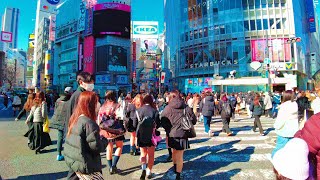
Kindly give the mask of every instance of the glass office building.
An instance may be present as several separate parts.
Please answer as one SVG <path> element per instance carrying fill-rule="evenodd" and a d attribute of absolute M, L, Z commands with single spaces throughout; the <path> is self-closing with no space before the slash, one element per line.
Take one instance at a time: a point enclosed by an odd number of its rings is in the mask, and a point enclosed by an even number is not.
<path fill-rule="evenodd" d="M 313 2 L 294 0 L 192 0 L 184 1 L 180 0 L 175 2 L 166 1 L 165 5 L 166 43 L 170 50 L 169 64 L 175 69 L 174 74 L 179 89 L 188 92 L 198 92 L 206 88 L 218 91 L 229 91 L 266 90 L 270 88 L 281 90 L 297 87 L 301 89 L 306 89 L 308 84 L 309 57 L 312 50 L 318 43 L 310 44 L 310 38 L 314 38 L 317 28 L 317 24 L 310 24 L 309 17 L 305 12 Z M 300 37 L 303 41 L 296 43 L 288 43 L 289 38 Z M 272 72 L 267 73 L 268 66 Z"/>

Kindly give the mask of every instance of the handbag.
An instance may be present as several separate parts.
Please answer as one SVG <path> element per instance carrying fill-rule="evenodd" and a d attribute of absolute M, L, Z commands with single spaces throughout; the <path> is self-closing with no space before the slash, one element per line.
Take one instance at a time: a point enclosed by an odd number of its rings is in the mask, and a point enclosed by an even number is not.
<path fill-rule="evenodd" d="M 152 139 L 151 140 L 154 146 L 157 146 L 159 142 L 163 141 L 162 140 L 162 137 L 160 136 L 160 132 L 158 131 L 154 128 L 152 135 Z"/>
<path fill-rule="evenodd" d="M 186 137 L 188 138 L 192 138 L 196 137 L 196 132 L 192 123 L 188 116 L 186 114 L 185 109 L 187 108 L 184 108 L 183 112 L 183 116 L 181 121 L 179 122 L 181 122 L 181 126 L 182 128 L 185 132 Z"/>
<path fill-rule="evenodd" d="M 106 120 L 102 120 L 102 121 L 99 125 L 100 129 L 101 127 L 100 135 L 101 135 L 105 138 L 110 139 L 114 139 L 116 138 L 124 135 L 126 131 L 123 125 L 120 120 L 112 119 L 108 119 Z"/>
<path fill-rule="evenodd" d="M 49 133 L 50 131 L 49 125 L 50 123 L 48 119 L 48 117 L 47 115 L 44 121 L 43 128 L 43 132 Z"/>

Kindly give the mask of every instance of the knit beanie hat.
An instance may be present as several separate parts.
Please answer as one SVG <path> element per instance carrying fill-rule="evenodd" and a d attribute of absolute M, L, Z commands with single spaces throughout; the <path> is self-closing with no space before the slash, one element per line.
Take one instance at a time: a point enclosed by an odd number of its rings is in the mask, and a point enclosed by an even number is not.
<path fill-rule="evenodd" d="M 309 165 L 308 156 L 309 152 L 307 143 L 302 139 L 298 138 L 294 138 L 288 142 L 284 147 L 276 152 L 272 160 L 274 168 L 278 171 L 278 173 L 285 177 L 295 180 L 304 180 L 308 178 L 309 176 Z"/>

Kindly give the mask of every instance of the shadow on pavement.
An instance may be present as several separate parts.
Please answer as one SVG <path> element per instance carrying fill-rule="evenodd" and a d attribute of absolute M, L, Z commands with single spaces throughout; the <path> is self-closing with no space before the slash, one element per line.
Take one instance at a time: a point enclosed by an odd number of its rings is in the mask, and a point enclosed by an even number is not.
<path fill-rule="evenodd" d="M 211 149 L 213 151 L 207 151 L 208 147 L 209 148 L 213 146 L 210 146 L 187 150 L 184 154 L 184 158 L 185 162 L 184 163 L 182 175 L 183 179 L 229 179 L 241 171 L 241 169 L 235 169 L 228 171 L 224 172 L 220 172 L 216 174 L 212 175 L 207 175 L 214 171 L 227 166 L 235 162 L 248 162 L 250 159 L 250 157 L 254 152 L 255 147 L 253 146 L 246 147 L 245 149 L 240 150 L 233 148 L 233 145 L 239 143 L 241 140 L 237 140 L 226 143 L 218 145 L 213 145 L 216 147 Z M 161 179 L 171 179 L 176 176 L 173 172 L 173 168 L 170 168 L 167 172 L 166 171 Z M 155 163 L 162 162 L 168 156 L 160 156 L 155 159 Z M 199 164 L 200 162 L 203 166 L 199 169 Z M 192 148 L 192 142 L 191 145 Z"/>
<path fill-rule="evenodd" d="M 139 165 L 137 166 L 126 169 L 121 169 L 120 173 L 117 173 L 122 176 L 127 176 L 127 175 L 132 173 L 138 170 L 140 170 L 141 166 Z"/>
<path fill-rule="evenodd" d="M 269 128 L 265 131 L 265 135 L 268 135 L 270 132 L 276 130 L 273 128 Z"/>
<path fill-rule="evenodd" d="M 19 180 L 32 180 L 39 179 L 43 180 L 56 179 L 65 179 L 63 178 L 67 177 L 68 171 L 64 171 L 66 172 L 51 173 L 45 174 L 29 175 L 25 176 L 20 176 L 15 179 Z M 14 179 L 10 179 L 8 180 L 12 180 Z"/>

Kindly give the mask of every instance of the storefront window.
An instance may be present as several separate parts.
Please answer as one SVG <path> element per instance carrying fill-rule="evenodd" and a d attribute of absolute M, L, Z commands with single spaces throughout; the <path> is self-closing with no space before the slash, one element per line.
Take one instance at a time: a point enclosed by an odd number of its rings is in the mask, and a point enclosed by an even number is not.
<path fill-rule="evenodd" d="M 252 31 L 256 30 L 255 20 L 250 20 L 250 24 L 251 30 Z"/>
<path fill-rule="evenodd" d="M 264 30 L 268 30 L 268 20 L 267 19 L 263 19 L 263 28 Z"/>
<path fill-rule="evenodd" d="M 262 30 L 262 23 L 261 19 L 257 19 L 256 22 L 257 20 L 257 30 Z"/>
<path fill-rule="evenodd" d="M 247 9 L 248 4 L 247 1 L 248 0 L 242 0 L 242 5 L 243 9 Z"/>
<path fill-rule="evenodd" d="M 194 30 L 194 39 L 198 39 L 198 30 Z"/>
<path fill-rule="evenodd" d="M 261 0 L 261 6 L 262 8 L 266 8 L 267 6 L 267 0 Z"/>
<path fill-rule="evenodd" d="M 223 41 L 221 42 L 220 43 L 220 60 L 219 58 L 220 61 L 224 58 L 226 57 L 226 43 L 227 42 Z"/>
<path fill-rule="evenodd" d="M 213 8 L 213 15 L 218 15 L 218 8 Z"/>
<path fill-rule="evenodd" d="M 249 31 L 249 21 L 244 21 L 244 31 Z"/>
<path fill-rule="evenodd" d="M 258 9 L 260 8 L 260 0 L 255 0 L 255 8 Z"/>
<path fill-rule="evenodd" d="M 280 18 L 276 18 L 276 23 L 277 23 L 276 27 L 277 29 L 281 29 L 281 19 Z"/>
<path fill-rule="evenodd" d="M 249 9 L 254 9 L 254 0 L 248 0 L 249 5 Z"/>
<path fill-rule="evenodd" d="M 268 7 L 273 7 L 273 0 L 268 0 Z"/>
<path fill-rule="evenodd" d="M 288 29 L 287 19 L 285 18 L 283 18 L 282 21 L 282 25 L 283 29 Z"/>
<path fill-rule="evenodd" d="M 220 34 L 225 34 L 225 25 L 220 25 Z"/>
<path fill-rule="evenodd" d="M 270 27 L 270 29 L 275 29 L 274 20 L 275 19 L 269 19 Z"/>

